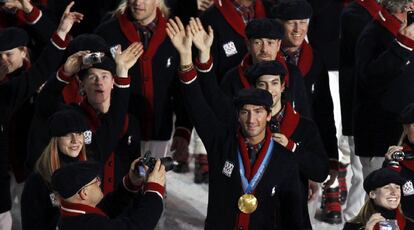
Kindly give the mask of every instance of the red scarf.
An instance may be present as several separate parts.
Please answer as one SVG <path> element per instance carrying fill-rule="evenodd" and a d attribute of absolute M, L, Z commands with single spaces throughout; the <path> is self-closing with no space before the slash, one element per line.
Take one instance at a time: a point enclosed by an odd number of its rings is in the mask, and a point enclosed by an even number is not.
<path fill-rule="evenodd" d="M 104 165 L 103 188 L 103 192 L 105 195 L 114 190 L 115 170 L 114 166 L 115 162 L 115 152 L 112 152 L 111 154 L 105 162 Z M 84 111 L 86 113 L 88 122 L 92 132 L 96 133 L 97 129 L 100 127 L 101 123 L 100 119 L 97 114 L 93 107 L 89 104 L 87 100 L 83 100 L 80 104 L 80 105 Z M 121 137 L 124 136 L 128 129 L 129 121 L 128 116 L 125 117 L 123 133 L 119 136 Z"/>
<path fill-rule="evenodd" d="M 301 46 L 302 46 L 301 49 L 299 57 L 298 65 L 297 66 L 301 73 L 304 78 L 309 72 L 312 66 L 313 62 L 313 50 L 311 46 L 304 40 Z"/>
<path fill-rule="evenodd" d="M 107 217 L 107 216 L 101 209 L 82 204 L 72 203 L 65 201 L 62 199 L 60 200 L 61 204 L 61 208 L 60 211 L 62 219 L 63 218 L 70 217 L 74 217 L 86 214 L 94 214 Z"/>
<path fill-rule="evenodd" d="M 283 134 L 288 138 L 290 138 L 296 129 L 299 123 L 300 119 L 300 114 L 294 110 L 290 103 L 287 102 L 285 105 L 285 110 L 284 115 L 282 121 L 280 125 L 280 132 Z"/>
<path fill-rule="evenodd" d="M 247 39 L 246 35 L 245 34 L 245 25 L 242 17 L 237 11 L 231 1 L 232 0 L 214 0 L 214 4 L 215 6 L 220 12 L 227 22 L 233 29 L 235 31 L 241 36 L 246 39 Z M 262 0 L 256 0 L 255 3 L 255 18 L 258 19 L 266 17 L 264 6 L 262 2 Z"/>
<path fill-rule="evenodd" d="M 157 9 L 157 19 L 158 24 L 156 29 L 150 40 L 148 47 L 138 61 L 139 68 L 142 84 L 142 95 L 146 98 L 145 103 L 145 112 L 141 121 L 142 126 L 143 130 L 143 134 L 142 139 L 147 140 L 151 139 L 153 134 L 154 120 L 154 94 L 153 77 L 152 60 L 159 47 L 166 38 L 166 19 L 162 15 L 161 11 Z M 134 25 L 128 18 L 127 13 L 124 13 L 118 17 L 118 21 L 122 32 L 130 43 L 136 42 L 140 42 L 141 39 Z"/>
<path fill-rule="evenodd" d="M 271 132 L 268 126 L 266 129 L 265 140 L 262 148 L 258 154 L 257 158 L 252 167 L 250 163 L 250 158 L 248 154 L 247 149 L 246 141 L 240 130 L 237 136 L 238 140 L 240 153 L 241 154 L 244 167 L 245 171 L 245 175 L 248 180 L 251 180 L 256 173 L 260 166 L 268 150 L 270 144 L 271 138 Z M 237 229 L 248 229 L 249 224 L 250 220 L 250 214 L 246 214 L 239 211 L 238 215 L 236 219 L 236 223 Z M 255 190 L 251 193 L 255 195 Z"/>
<path fill-rule="evenodd" d="M 374 18 L 377 16 L 379 11 L 381 11 L 381 6 L 374 0 L 356 0 L 355 2 L 360 5 L 368 11 L 370 15 Z"/>
<path fill-rule="evenodd" d="M 400 31 L 401 24 L 399 20 L 394 16 L 387 11 L 386 9 L 382 8 L 378 14 L 376 15 L 375 20 L 381 25 L 385 28 L 391 33 L 395 36 L 397 36 L 399 29 Z"/>

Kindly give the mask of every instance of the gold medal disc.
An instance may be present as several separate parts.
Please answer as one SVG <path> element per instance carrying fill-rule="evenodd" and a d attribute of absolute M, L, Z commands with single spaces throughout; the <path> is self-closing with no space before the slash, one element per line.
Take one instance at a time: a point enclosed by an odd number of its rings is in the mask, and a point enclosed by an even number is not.
<path fill-rule="evenodd" d="M 254 212 L 257 208 L 258 204 L 258 200 L 257 199 L 254 195 L 250 194 L 245 194 L 241 196 L 238 201 L 238 207 L 240 211 L 246 214 L 250 214 Z"/>

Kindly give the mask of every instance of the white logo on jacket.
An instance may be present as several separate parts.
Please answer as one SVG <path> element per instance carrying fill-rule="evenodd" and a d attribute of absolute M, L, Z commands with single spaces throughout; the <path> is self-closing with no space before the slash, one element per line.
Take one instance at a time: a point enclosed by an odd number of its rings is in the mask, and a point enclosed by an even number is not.
<path fill-rule="evenodd" d="M 414 193 L 414 189 L 412 181 L 407 181 L 403 186 L 402 191 L 403 189 L 403 195 L 406 196 L 413 195 Z"/>
<path fill-rule="evenodd" d="M 84 135 L 84 140 L 85 144 L 91 144 L 92 142 L 92 131 L 90 130 L 88 130 L 83 133 Z"/>
<path fill-rule="evenodd" d="M 231 41 L 229 42 L 224 44 L 223 46 L 224 52 L 225 50 L 226 57 L 227 57 L 237 54 L 238 52 L 235 45 L 233 41 Z"/>
<path fill-rule="evenodd" d="M 228 161 L 226 161 L 223 168 L 222 173 L 228 177 L 231 177 L 232 172 L 234 168 L 234 164 Z"/>

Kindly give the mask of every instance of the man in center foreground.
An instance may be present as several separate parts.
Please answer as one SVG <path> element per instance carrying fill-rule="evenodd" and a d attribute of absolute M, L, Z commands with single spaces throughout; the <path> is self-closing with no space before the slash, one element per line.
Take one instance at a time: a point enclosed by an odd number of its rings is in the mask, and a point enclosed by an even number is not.
<path fill-rule="evenodd" d="M 209 53 L 213 34 L 210 27 L 208 35 L 202 37 L 199 32 L 203 29 L 201 25 L 188 26 L 187 31 L 177 18 L 175 22 L 171 19 L 167 25 L 167 33 L 180 55 L 180 70 L 179 74 L 186 107 L 207 150 L 209 165 L 209 202 L 205 229 L 303 229 L 301 210 L 302 198 L 298 167 L 293 158 L 293 154 L 281 145 L 274 141 L 267 123 L 271 118 L 272 95 L 263 89 L 244 89 L 239 92 L 235 101 L 224 109 L 231 110 L 233 105 L 237 112 L 237 126 L 222 123 L 209 106 L 204 96 L 198 80 L 196 71 L 193 67 L 191 47 L 193 42 L 199 50 L 199 60 L 196 61 L 199 71 L 211 71 L 212 63 Z"/>

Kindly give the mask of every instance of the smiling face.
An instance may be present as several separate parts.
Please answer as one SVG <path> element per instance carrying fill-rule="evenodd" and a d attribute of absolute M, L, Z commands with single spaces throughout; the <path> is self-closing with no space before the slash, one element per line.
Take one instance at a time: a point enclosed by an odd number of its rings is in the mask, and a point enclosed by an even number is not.
<path fill-rule="evenodd" d="M 84 136 L 82 132 L 80 133 L 69 133 L 64 136 L 58 137 L 58 147 L 61 153 L 68 156 L 73 158 L 78 157 L 78 156 L 82 149 L 84 142 Z"/>
<path fill-rule="evenodd" d="M 273 101 L 273 106 L 275 106 L 281 104 L 281 95 L 285 88 L 284 84 L 281 80 L 279 75 L 262 75 L 257 79 L 256 84 L 256 88 L 258 88 L 266 90 L 270 93 L 271 93 Z"/>
<path fill-rule="evenodd" d="M 94 68 L 90 68 L 87 74 L 82 81 L 82 88 L 86 94 L 89 103 L 93 106 L 99 106 L 105 104 L 110 104 L 110 99 L 111 91 L 113 87 L 114 81 L 112 74 L 106 70 Z"/>
<path fill-rule="evenodd" d="M 396 209 L 399 206 L 400 202 L 401 194 L 400 185 L 394 184 L 393 182 L 382 187 L 375 189 L 374 191 L 370 191 L 369 196 L 374 202 L 377 205 L 387 209 L 390 210 Z"/>
<path fill-rule="evenodd" d="M 300 47 L 304 40 L 307 34 L 308 30 L 309 23 L 309 19 L 301 19 L 299 20 L 287 20 L 283 22 L 283 24 L 285 31 L 285 35 L 281 45 L 284 47 L 290 48 L 294 48 L 296 49 Z"/>
<path fill-rule="evenodd" d="M 249 140 L 249 144 L 255 144 L 260 143 L 264 139 L 266 130 L 267 122 L 270 121 L 271 115 L 264 107 L 259 105 L 245 104 L 239 111 L 239 122 L 246 139 Z"/>
<path fill-rule="evenodd" d="M 156 15 L 156 10 L 160 3 L 159 0 L 128 0 L 128 6 L 133 17 L 142 25 L 147 25 L 155 19 Z"/>
<path fill-rule="evenodd" d="M 1 62 L 5 64 L 7 66 L 8 70 L 8 74 L 12 73 L 13 72 L 19 68 L 23 66 L 24 61 L 27 56 L 27 49 L 24 47 L 20 47 L 4 51 L 0 51 Z"/>

